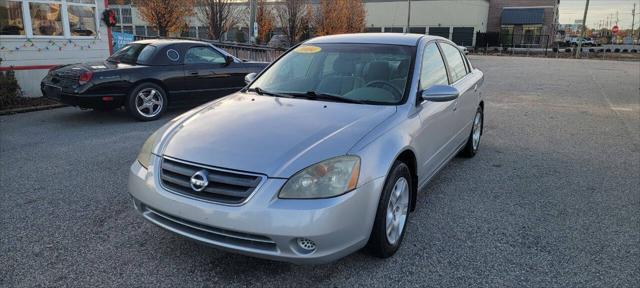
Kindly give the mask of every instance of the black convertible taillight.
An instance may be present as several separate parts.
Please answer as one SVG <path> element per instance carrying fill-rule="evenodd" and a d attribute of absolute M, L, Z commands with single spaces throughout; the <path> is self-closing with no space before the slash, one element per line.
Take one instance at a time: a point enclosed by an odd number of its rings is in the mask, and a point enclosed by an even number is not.
<path fill-rule="evenodd" d="M 78 78 L 78 83 L 81 85 L 83 85 L 87 83 L 92 79 L 93 73 L 90 71 L 85 71 L 81 73 L 79 79 Z"/>

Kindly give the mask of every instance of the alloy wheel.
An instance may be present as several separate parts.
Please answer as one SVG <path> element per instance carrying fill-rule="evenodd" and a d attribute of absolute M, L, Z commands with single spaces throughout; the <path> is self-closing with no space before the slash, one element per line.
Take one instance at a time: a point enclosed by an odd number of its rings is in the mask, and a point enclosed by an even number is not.
<path fill-rule="evenodd" d="M 408 182 L 404 177 L 400 177 L 395 183 L 392 190 L 387 207 L 386 220 L 386 236 L 388 241 L 391 245 L 395 245 L 401 237 L 405 224 L 407 218 L 409 198 L 409 187 Z"/>
<path fill-rule="evenodd" d="M 135 100 L 135 104 L 137 112 L 141 115 L 145 117 L 150 118 L 155 116 L 159 114 L 162 110 L 164 104 L 162 95 L 159 91 L 153 88 L 144 88 L 137 93 Z"/>
<path fill-rule="evenodd" d="M 479 144 L 482 130 L 482 112 L 478 111 L 475 116 L 473 123 L 472 141 L 473 149 L 474 151 L 478 149 Z"/>

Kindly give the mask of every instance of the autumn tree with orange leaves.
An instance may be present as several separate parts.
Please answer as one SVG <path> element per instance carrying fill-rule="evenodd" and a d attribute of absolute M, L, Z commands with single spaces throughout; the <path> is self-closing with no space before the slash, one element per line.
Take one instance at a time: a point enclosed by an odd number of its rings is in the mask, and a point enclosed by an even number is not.
<path fill-rule="evenodd" d="M 142 19 L 156 27 L 160 36 L 166 36 L 170 32 L 175 32 L 180 30 L 186 22 L 186 17 L 192 15 L 194 9 L 193 0 L 134 0 L 133 3 L 136 7 Z"/>
<path fill-rule="evenodd" d="M 266 0 L 258 0 L 256 15 L 256 21 L 258 25 L 258 40 L 257 38 L 259 44 L 264 44 L 268 42 L 268 37 L 273 28 L 274 23 L 273 22 L 274 16 L 271 10 L 266 5 Z"/>
<path fill-rule="evenodd" d="M 366 12 L 362 0 L 321 0 L 314 16 L 314 22 L 317 35 L 327 35 L 349 33 L 355 33 L 362 32 L 365 27 L 365 22 Z"/>

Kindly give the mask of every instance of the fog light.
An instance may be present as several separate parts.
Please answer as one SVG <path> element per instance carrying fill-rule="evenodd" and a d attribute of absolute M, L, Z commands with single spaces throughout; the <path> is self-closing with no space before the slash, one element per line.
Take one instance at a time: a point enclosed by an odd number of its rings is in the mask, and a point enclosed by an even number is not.
<path fill-rule="evenodd" d="M 308 253 L 315 251 L 317 247 L 315 242 L 309 239 L 305 238 L 298 238 L 297 241 L 298 246 L 304 251 Z"/>

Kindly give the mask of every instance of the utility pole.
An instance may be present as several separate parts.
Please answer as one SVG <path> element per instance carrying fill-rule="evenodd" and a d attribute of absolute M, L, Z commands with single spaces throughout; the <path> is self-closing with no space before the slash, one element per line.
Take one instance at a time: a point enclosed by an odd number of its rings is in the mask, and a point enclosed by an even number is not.
<path fill-rule="evenodd" d="M 632 18 L 631 33 L 631 37 L 632 45 L 635 45 L 634 40 L 635 37 L 634 36 L 635 18 L 636 4 L 637 3 L 634 3 L 632 13 Z"/>
<path fill-rule="evenodd" d="M 405 33 L 409 33 L 410 31 L 410 25 L 411 7 L 411 0 L 407 0 L 408 5 L 407 14 L 407 22 L 406 26 Z"/>
<path fill-rule="evenodd" d="M 256 7 L 257 5 L 256 0 L 249 0 L 250 17 L 249 26 L 249 39 L 250 43 L 255 44 L 256 44 L 257 36 L 256 11 Z"/>
<path fill-rule="evenodd" d="M 586 0 L 586 3 L 583 17 L 582 26 L 581 36 L 578 42 L 578 45 L 576 51 L 576 58 L 580 59 L 581 53 L 582 43 L 586 33 L 586 25 L 587 15 L 589 4 L 589 0 Z"/>

